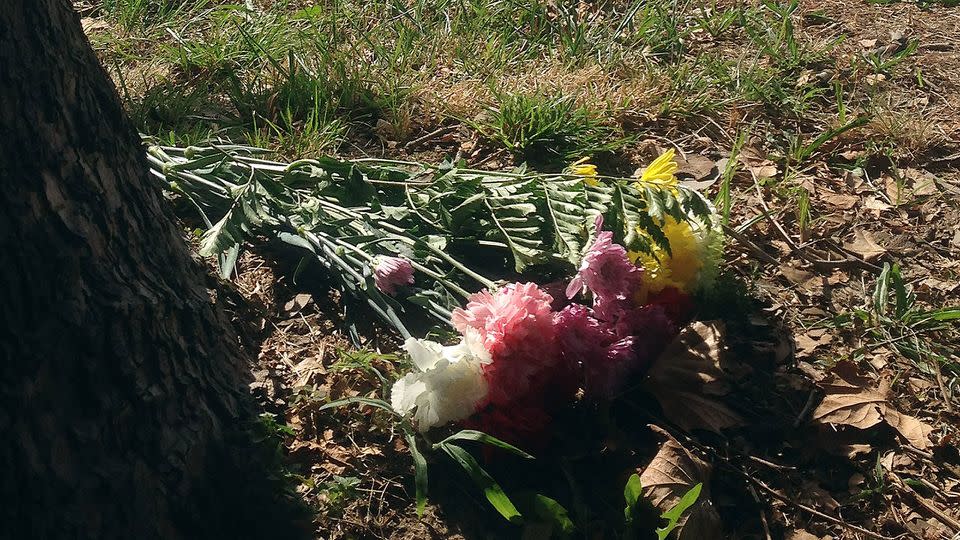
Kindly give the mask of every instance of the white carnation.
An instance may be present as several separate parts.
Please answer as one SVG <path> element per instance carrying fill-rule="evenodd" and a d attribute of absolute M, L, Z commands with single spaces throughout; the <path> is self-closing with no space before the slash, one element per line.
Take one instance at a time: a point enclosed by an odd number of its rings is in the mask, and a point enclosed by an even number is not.
<path fill-rule="evenodd" d="M 468 334 L 458 345 L 444 346 L 433 341 L 408 338 L 402 347 L 407 351 L 418 371 L 406 375 L 394 384 L 391 394 L 391 406 L 400 414 L 412 416 L 419 430 L 425 432 L 431 428 L 466 418 L 472 414 L 487 394 L 487 385 L 482 375 L 482 364 L 490 362 L 490 357 L 477 338 Z"/>

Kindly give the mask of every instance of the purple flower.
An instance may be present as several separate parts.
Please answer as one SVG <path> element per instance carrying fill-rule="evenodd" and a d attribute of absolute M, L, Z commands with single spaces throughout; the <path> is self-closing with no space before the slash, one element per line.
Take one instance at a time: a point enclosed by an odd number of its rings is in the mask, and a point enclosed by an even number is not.
<path fill-rule="evenodd" d="M 382 292 L 389 295 L 394 295 L 398 286 L 411 285 L 414 283 L 413 268 L 411 263 L 408 259 L 400 257 L 395 257 L 383 256 L 378 258 L 374 270 L 374 279 L 376 287 Z"/>
<path fill-rule="evenodd" d="M 598 232 L 597 238 L 584 256 L 577 275 L 567 287 L 567 296 L 573 298 L 584 285 L 597 296 L 628 296 L 634 291 L 639 283 L 641 273 L 639 269 L 629 261 L 625 248 L 618 244 L 613 243 L 613 233 L 609 231 Z"/>
<path fill-rule="evenodd" d="M 676 325 L 661 306 L 655 305 L 647 305 L 626 312 L 619 318 L 614 326 L 614 331 L 617 336 L 623 338 L 630 336 L 633 340 L 633 350 L 640 366 L 645 369 L 653 363 L 677 334 L 678 330 Z"/>
<path fill-rule="evenodd" d="M 578 273 L 567 287 L 566 293 L 569 298 L 573 298 L 584 286 L 593 293 L 595 315 L 601 320 L 613 322 L 625 311 L 632 308 L 634 296 L 640 289 L 642 270 L 630 262 L 624 247 L 613 242 L 613 232 L 601 231 L 602 218 L 598 216 L 596 223 L 596 239 L 582 259 Z"/>

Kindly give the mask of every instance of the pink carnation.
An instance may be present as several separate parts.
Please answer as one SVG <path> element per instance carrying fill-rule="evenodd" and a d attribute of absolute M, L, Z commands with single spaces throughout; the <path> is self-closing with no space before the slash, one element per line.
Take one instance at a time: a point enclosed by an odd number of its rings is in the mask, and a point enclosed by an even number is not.
<path fill-rule="evenodd" d="M 377 263 L 374 269 L 374 279 L 376 287 L 382 292 L 389 295 L 395 295 L 397 287 L 414 284 L 413 268 L 411 263 L 407 258 L 385 256 L 377 258 Z"/>
<path fill-rule="evenodd" d="M 502 404 L 531 395 L 546 396 L 555 392 L 551 370 L 558 367 L 560 359 L 551 307 L 552 297 L 532 283 L 513 283 L 492 293 L 486 290 L 471 296 L 466 308 L 453 311 L 452 323 L 461 333 L 476 332 L 487 351 L 491 354 L 492 361 L 482 367 L 489 386 L 489 403 Z"/>

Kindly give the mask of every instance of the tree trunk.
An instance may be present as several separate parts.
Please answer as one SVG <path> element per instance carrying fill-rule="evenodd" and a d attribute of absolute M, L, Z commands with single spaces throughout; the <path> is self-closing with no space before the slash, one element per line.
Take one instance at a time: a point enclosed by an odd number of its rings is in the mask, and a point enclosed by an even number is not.
<path fill-rule="evenodd" d="M 254 412 L 244 388 L 246 368 L 231 324 L 204 285 L 204 270 L 192 259 L 158 187 L 150 180 L 138 135 L 124 114 L 115 89 L 93 53 L 67 0 L 7 0 L 0 9 L 0 312 L 0 500 L 0 538 L 277 538 L 293 533 L 278 485 L 268 478 L 246 431 Z"/>

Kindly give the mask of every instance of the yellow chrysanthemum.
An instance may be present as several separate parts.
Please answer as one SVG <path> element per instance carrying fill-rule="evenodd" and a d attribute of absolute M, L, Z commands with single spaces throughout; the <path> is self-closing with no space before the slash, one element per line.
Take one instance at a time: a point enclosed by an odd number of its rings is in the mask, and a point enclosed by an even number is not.
<path fill-rule="evenodd" d="M 577 175 L 583 177 L 583 182 L 591 186 L 596 186 L 600 185 L 598 178 L 598 173 L 596 165 L 590 164 L 588 161 L 589 158 L 583 158 L 571 164 L 568 168 L 569 174 Z"/>
<path fill-rule="evenodd" d="M 678 165 L 675 159 L 675 151 L 671 149 L 665 152 L 644 169 L 639 179 L 638 185 L 641 189 L 652 184 L 673 188 L 677 186 L 678 181 L 675 174 L 678 169 Z"/>
<path fill-rule="evenodd" d="M 679 222 L 668 216 L 662 228 L 664 234 L 669 242 L 671 254 L 651 240 L 653 254 L 629 251 L 628 255 L 632 261 L 644 268 L 643 286 L 637 299 L 641 303 L 646 302 L 648 295 L 658 293 L 667 287 L 674 287 L 685 292 L 691 292 L 695 287 L 704 263 L 704 245 L 689 223 L 684 221 Z M 647 235 L 643 230 L 637 230 L 639 234 Z"/>

